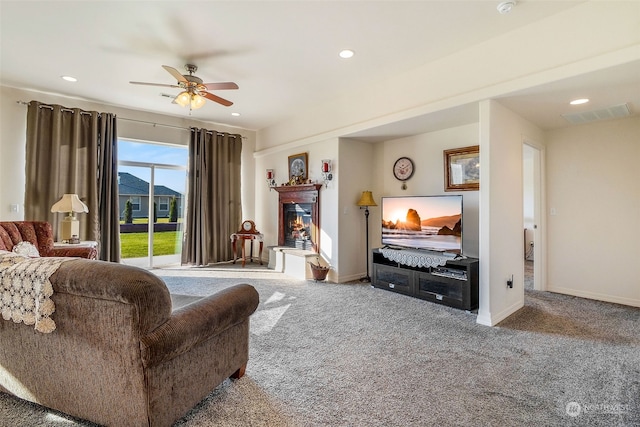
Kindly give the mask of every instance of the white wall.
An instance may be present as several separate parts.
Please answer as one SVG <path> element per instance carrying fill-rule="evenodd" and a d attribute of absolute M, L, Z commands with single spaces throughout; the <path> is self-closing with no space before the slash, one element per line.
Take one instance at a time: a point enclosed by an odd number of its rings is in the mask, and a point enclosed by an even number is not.
<path fill-rule="evenodd" d="M 24 99 L 18 92 L 0 86 L 0 220 L 8 221 L 24 219 L 24 191 L 26 178 L 25 171 L 26 147 L 26 107 L 15 102 Z M 11 210 L 12 205 L 19 207 L 17 213 Z"/>
<path fill-rule="evenodd" d="M 547 136 L 547 187 L 548 290 L 573 295 L 640 307 L 640 177 L 639 173 L 640 145 L 640 117 L 582 125 L 549 132 Z M 551 209 L 555 210 L 555 215 L 550 214 Z"/>
<path fill-rule="evenodd" d="M 382 186 L 377 190 L 380 196 L 412 196 L 458 194 L 463 195 L 463 254 L 472 257 L 479 258 L 479 191 L 444 192 L 444 168 L 443 151 L 448 149 L 479 145 L 478 123 L 471 124 L 385 142 L 381 144 L 382 155 L 380 164 L 375 167 L 383 178 Z M 395 161 L 402 156 L 410 157 L 414 161 L 415 169 L 413 176 L 406 183 L 408 188 L 403 191 L 401 182 L 395 179 L 392 172 Z M 380 228 L 380 218 L 378 214 L 375 230 L 374 247 L 379 247 L 381 243 Z"/>
<path fill-rule="evenodd" d="M 375 233 L 379 228 L 379 207 L 371 207 L 369 219 L 369 251 L 366 250 L 365 217 L 364 210 L 355 205 L 359 200 L 363 191 L 371 191 L 378 206 L 380 202 L 380 195 L 375 186 L 376 178 L 381 176 L 377 163 L 374 159 L 374 144 L 360 141 L 341 139 L 339 149 L 340 167 L 339 171 L 340 187 L 339 204 L 335 207 L 339 233 L 336 234 L 338 254 L 339 279 L 343 282 L 358 279 L 365 276 L 368 258 L 370 277 L 372 273 L 370 250 L 380 245 L 376 245 Z"/>
<path fill-rule="evenodd" d="M 523 231 L 524 227 L 523 210 L 523 160 L 522 148 L 524 140 L 543 141 L 543 132 L 495 101 L 482 101 L 480 108 L 480 153 L 481 175 L 480 206 L 480 300 L 477 322 L 486 325 L 495 325 L 519 309 L 524 305 L 524 242 Z M 507 288 L 506 282 L 513 277 L 513 288 Z"/>
<path fill-rule="evenodd" d="M 333 164 L 334 177 L 327 187 L 323 186 L 319 191 L 320 203 L 320 253 L 324 258 L 334 269 L 329 273 L 328 280 L 337 282 L 338 244 L 336 237 L 338 233 L 338 189 L 342 178 L 342 172 L 338 152 L 339 139 L 335 138 L 309 144 L 300 144 L 280 147 L 276 149 L 255 153 L 255 186 L 256 204 L 255 219 L 257 228 L 265 235 L 264 240 L 265 247 L 278 245 L 278 225 L 279 193 L 268 188 L 266 181 L 266 169 L 274 169 L 277 186 L 288 182 L 288 156 L 301 153 L 307 153 L 308 163 L 308 177 L 314 182 L 322 183 L 321 164 L 321 159 L 331 159 Z M 266 250 L 262 257 L 267 258 Z"/>
<path fill-rule="evenodd" d="M 202 122 L 183 117 L 168 116 L 132 110 L 64 97 L 0 86 L 0 220 L 24 220 L 24 203 L 26 152 L 25 146 L 26 138 L 26 122 L 27 106 L 17 102 L 27 102 L 34 100 L 50 104 L 58 104 L 71 108 L 80 108 L 86 110 L 115 113 L 119 119 L 118 124 L 118 137 L 137 140 L 163 142 L 181 145 L 188 145 L 190 131 L 185 130 L 192 126 L 202 127 L 223 132 L 243 134 L 243 148 L 242 159 L 243 163 L 242 178 L 243 182 L 253 182 L 255 170 L 253 156 L 255 149 L 255 132 L 213 123 Z M 255 196 L 252 186 L 243 186 L 243 210 L 252 216 L 255 209 Z M 156 126 L 123 119 L 131 119 L 146 122 L 156 123 L 160 126 Z M 12 212 L 9 206 L 19 204 L 19 212 Z M 160 125 L 167 125 L 183 128 L 179 129 Z"/>

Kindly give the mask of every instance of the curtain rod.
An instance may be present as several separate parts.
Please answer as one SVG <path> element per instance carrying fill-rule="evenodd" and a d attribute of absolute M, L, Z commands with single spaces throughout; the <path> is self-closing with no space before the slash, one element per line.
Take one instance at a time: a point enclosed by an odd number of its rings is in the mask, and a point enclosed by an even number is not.
<path fill-rule="evenodd" d="M 141 120 L 121 117 L 118 119 L 122 120 L 139 123 L 151 125 L 154 127 L 159 126 L 177 129 L 181 130 L 192 131 L 194 127 L 187 127 L 172 125 L 165 124 L 152 122 Z M 232 134 L 228 133 L 230 137 L 236 137 L 236 134 Z M 225 133 L 215 131 L 218 135 L 222 135 Z M 213 133 L 214 131 L 207 130 L 207 133 Z M 247 138 L 244 136 L 240 135 L 243 140 Z"/>
<path fill-rule="evenodd" d="M 42 108 L 46 108 L 52 110 L 55 108 L 51 105 L 45 104 L 41 104 L 37 107 Z M 75 113 L 75 110 L 68 108 L 64 107 L 60 107 L 62 112 L 66 112 Z M 30 105 L 30 102 L 18 101 L 16 101 L 16 103 L 27 106 Z M 83 114 L 88 115 L 92 115 L 92 113 L 91 112 L 83 111 L 81 109 L 80 113 L 81 115 Z M 100 117 L 102 113 L 98 113 L 98 117 Z"/>
<path fill-rule="evenodd" d="M 153 127 L 160 126 L 169 128 L 173 128 L 181 130 L 192 131 L 193 128 L 189 127 L 185 127 L 152 122 L 141 120 L 127 118 L 121 117 L 116 118 L 120 120 L 152 125 Z M 39 107 L 42 108 L 48 108 L 53 110 L 52 106 L 45 104 L 40 104 Z M 29 102 L 19 100 L 15 103 L 28 106 Z M 62 107 L 61 111 L 70 112 L 72 113 L 75 112 L 74 110 Z M 236 138 L 236 134 L 232 134 L 228 133 L 230 137 Z M 92 114 L 88 112 L 81 111 L 81 114 Z M 223 135 L 224 133 L 215 131 L 219 135 Z M 240 135 L 242 139 L 246 139 L 247 137 Z M 207 133 L 213 133 L 213 131 L 207 130 Z"/>

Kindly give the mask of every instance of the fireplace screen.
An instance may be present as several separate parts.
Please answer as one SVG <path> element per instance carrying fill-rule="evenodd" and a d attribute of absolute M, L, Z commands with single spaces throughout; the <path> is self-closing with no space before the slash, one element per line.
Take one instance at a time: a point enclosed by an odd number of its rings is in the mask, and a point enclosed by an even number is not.
<path fill-rule="evenodd" d="M 286 185 L 275 187 L 279 194 L 278 233 L 278 245 L 281 246 L 318 252 L 320 235 L 319 230 L 320 225 L 319 210 L 319 190 L 323 184 L 307 184 L 298 186 Z"/>
<path fill-rule="evenodd" d="M 312 205 L 309 203 L 291 203 L 283 206 L 284 211 L 283 222 L 284 230 L 285 246 L 294 247 L 298 249 L 313 250 L 312 243 L 313 239 L 312 232 Z"/>

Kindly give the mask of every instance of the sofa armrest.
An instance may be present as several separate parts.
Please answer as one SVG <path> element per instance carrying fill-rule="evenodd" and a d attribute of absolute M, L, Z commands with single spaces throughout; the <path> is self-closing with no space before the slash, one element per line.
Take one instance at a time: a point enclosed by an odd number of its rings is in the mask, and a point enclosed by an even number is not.
<path fill-rule="evenodd" d="M 259 295 L 253 286 L 246 284 L 240 284 L 223 290 L 217 293 L 187 305 L 173 312 L 169 320 L 141 339 L 141 348 L 143 364 L 147 367 L 156 365 L 186 352 L 200 343 L 247 319 L 257 308 L 259 301 Z"/>
<path fill-rule="evenodd" d="M 89 259 L 97 259 L 97 249 L 92 247 L 69 247 L 71 248 L 63 247 L 54 247 L 49 254 L 49 256 L 56 257 L 77 257 Z"/>

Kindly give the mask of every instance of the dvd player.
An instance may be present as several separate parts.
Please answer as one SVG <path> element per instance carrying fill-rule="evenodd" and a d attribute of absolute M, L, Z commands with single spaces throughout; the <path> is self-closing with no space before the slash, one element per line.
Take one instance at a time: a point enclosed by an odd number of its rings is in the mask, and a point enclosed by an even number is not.
<path fill-rule="evenodd" d="M 438 267 L 434 268 L 431 274 L 439 276 L 452 278 L 460 280 L 467 280 L 467 274 L 466 270 L 454 269 L 449 268 L 445 267 Z"/>

